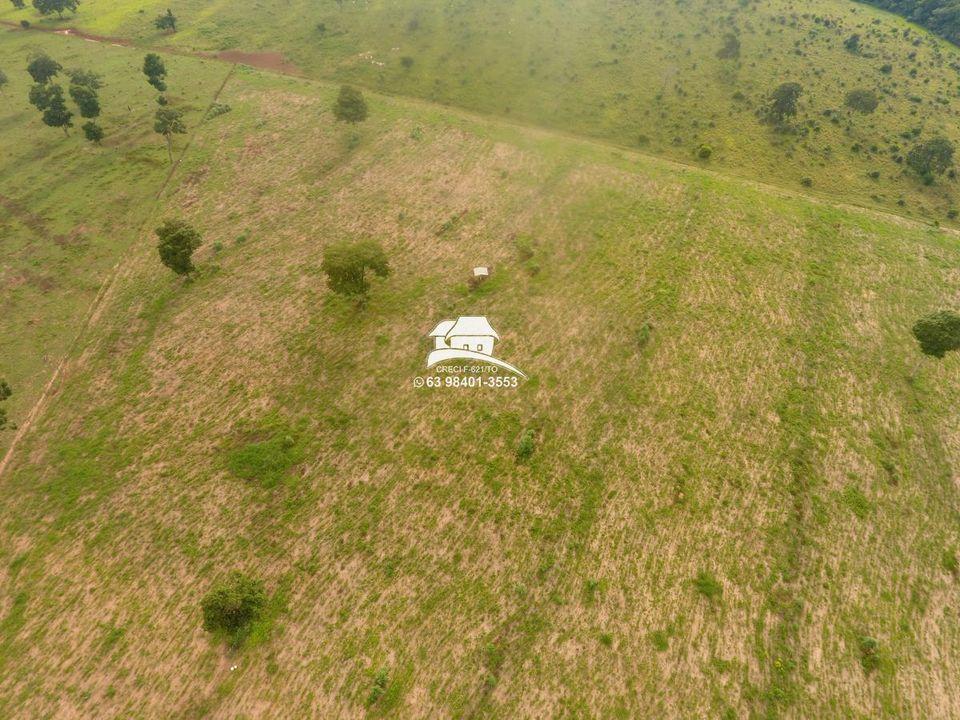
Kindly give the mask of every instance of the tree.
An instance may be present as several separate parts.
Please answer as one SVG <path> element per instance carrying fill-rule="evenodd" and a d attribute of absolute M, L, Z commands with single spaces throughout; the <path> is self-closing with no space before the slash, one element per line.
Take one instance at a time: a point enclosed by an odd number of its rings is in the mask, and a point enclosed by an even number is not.
<path fill-rule="evenodd" d="M 366 119 L 368 115 L 368 107 L 362 94 L 358 89 L 345 85 L 341 87 L 334 109 L 334 114 L 337 120 L 352 123 L 360 122 Z"/>
<path fill-rule="evenodd" d="M 949 140 L 943 137 L 936 137 L 912 147 L 907 157 L 907 164 L 924 179 L 927 184 L 931 184 L 934 180 L 934 175 L 942 175 L 952 164 L 954 152 L 954 146 Z"/>
<path fill-rule="evenodd" d="M 165 13 L 160 15 L 154 20 L 154 24 L 157 29 L 161 31 L 168 30 L 175 32 L 177 21 L 176 17 L 168 7 Z"/>
<path fill-rule="evenodd" d="M 357 242 L 342 242 L 331 245 L 325 249 L 321 269 L 327 275 L 329 287 L 336 293 L 349 296 L 364 296 L 370 288 L 367 279 L 368 269 L 380 277 L 387 277 L 390 271 L 385 253 L 380 244 L 372 240 L 364 240 Z"/>
<path fill-rule="evenodd" d="M 42 112 L 47 109 L 50 103 L 51 91 L 52 85 L 36 84 L 30 88 L 28 98 L 30 103 L 38 110 Z"/>
<path fill-rule="evenodd" d="M 153 53 L 149 53 L 144 57 L 143 72 L 147 76 L 149 84 L 160 92 L 164 92 L 167 88 L 165 78 L 167 73 L 164 62 L 160 56 Z"/>
<path fill-rule="evenodd" d="M 916 322 L 912 329 L 912 333 L 919 343 L 923 353 L 939 358 L 943 358 L 946 352 L 954 350 L 960 350 L 960 315 L 951 311 L 940 311 L 925 316 Z"/>
<path fill-rule="evenodd" d="M 4 72 L 0 69 L 0 94 L 2 94 L 2 90 L 5 85 L 8 84 L 8 78 Z"/>
<path fill-rule="evenodd" d="M 717 59 L 736 59 L 740 57 L 741 44 L 739 38 L 734 34 L 730 33 L 725 36 L 725 42 L 724 47 L 719 50 L 716 54 Z"/>
<path fill-rule="evenodd" d="M 25 8 L 25 0 L 10 0 L 15 10 L 21 10 Z"/>
<path fill-rule="evenodd" d="M 3 401 L 7 399 L 12 396 L 13 392 L 8 382 L 4 378 L 0 382 L 0 401 Z"/>
<path fill-rule="evenodd" d="M 193 271 L 192 256 L 194 252 L 203 243 L 200 233 L 185 221 L 179 220 L 167 220 L 154 231 L 159 238 L 158 251 L 162 263 L 179 275 L 186 275 Z"/>
<path fill-rule="evenodd" d="M 201 606 L 204 629 L 209 632 L 231 635 L 233 644 L 240 644 L 251 624 L 261 616 L 267 601 L 264 583 L 235 570 L 223 581 L 211 589 L 201 600 Z"/>
<path fill-rule="evenodd" d="M 879 105 L 879 101 L 878 97 L 874 91 L 866 89 L 856 89 L 847 93 L 845 100 L 847 106 L 862 113 L 867 114 L 874 112 Z"/>
<path fill-rule="evenodd" d="M 71 80 L 71 84 L 86 87 L 94 90 L 98 90 L 102 88 L 104 84 L 100 75 L 95 72 L 77 69 L 67 70 L 67 74 Z"/>
<path fill-rule="evenodd" d="M 96 123 L 92 121 L 89 121 L 82 126 L 83 133 L 86 139 L 95 144 L 99 144 L 105 136 L 103 129 Z"/>
<path fill-rule="evenodd" d="M 64 130 L 65 135 L 69 135 L 69 127 L 72 127 L 72 121 L 73 113 L 68 110 L 64 97 L 62 88 L 58 85 L 50 84 L 47 89 L 46 105 L 43 111 L 42 119 L 45 124 L 51 127 L 60 128 Z"/>
<path fill-rule="evenodd" d="M 78 107 L 81 117 L 89 119 L 100 116 L 100 105 L 96 91 L 84 85 L 80 85 L 72 84 L 69 89 L 69 94 Z"/>
<path fill-rule="evenodd" d="M 166 106 L 162 106 L 156 111 L 155 118 L 154 129 L 156 133 L 163 135 L 167 143 L 168 154 L 171 164 L 173 163 L 172 146 L 172 136 L 175 134 L 186 134 L 186 127 L 182 119 L 182 113 L 178 110 Z"/>
<path fill-rule="evenodd" d="M 62 20 L 64 11 L 69 11 L 75 14 L 79 5 L 79 0 L 32 0 L 33 7 L 42 15 L 48 15 L 56 12 Z"/>
<path fill-rule="evenodd" d="M 853 34 L 844 41 L 844 47 L 850 52 L 856 54 L 860 52 L 861 46 L 861 38 L 859 34 Z"/>
<path fill-rule="evenodd" d="M 770 97 L 770 104 L 767 109 L 768 118 L 778 123 L 782 123 L 787 117 L 791 117 L 797 115 L 797 106 L 799 98 L 803 92 L 803 87 L 799 84 L 794 82 L 782 83 L 778 88 L 774 90 Z"/>
<path fill-rule="evenodd" d="M 35 83 L 44 84 L 55 77 L 63 67 L 57 62 L 44 53 L 40 53 L 32 57 L 26 69 Z"/>

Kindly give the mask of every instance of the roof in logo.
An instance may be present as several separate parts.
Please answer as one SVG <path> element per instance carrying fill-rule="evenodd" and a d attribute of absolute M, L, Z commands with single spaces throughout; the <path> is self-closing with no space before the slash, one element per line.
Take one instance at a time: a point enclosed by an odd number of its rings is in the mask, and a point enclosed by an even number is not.
<path fill-rule="evenodd" d="M 451 320 L 443 320 L 429 333 L 429 337 L 445 337 L 450 330 L 455 325 L 455 321 Z"/>
<path fill-rule="evenodd" d="M 484 316 L 461 316 L 446 333 L 446 337 L 457 336 L 491 336 L 498 340 L 501 338 L 492 327 Z M 441 323 L 436 330 L 439 330 L 443 323 Z"/>

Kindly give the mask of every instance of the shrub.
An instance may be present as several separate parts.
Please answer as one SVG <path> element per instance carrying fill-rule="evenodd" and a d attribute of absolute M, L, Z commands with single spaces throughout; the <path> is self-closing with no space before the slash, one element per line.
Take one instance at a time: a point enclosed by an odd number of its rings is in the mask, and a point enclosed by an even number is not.
<path fill-rule="evenodd" d="M 375 675 L 373 679 L 373 684 L 367 699 L 367 706 L 374 705 L 385 693 L 389 684 L 389 674 L 387 668 L 381 668 Z"/>
<path fill-rule="evenodd" d="M 876 639 L 866 636 L 861 636 L 858 641 L 860 656 L 860 662 L 865 672 L 869 673 L 877 669 L 880 664 L 879 645 Z"/>
<path fill-rule="evenodd" d="M 410 69 L 414 63 L 414 58 L 410 56 L 404 56 L 400 58 L 401 65 L 406 69 Z"/>
<path fill-rule="evenodd" d="M 697 157 L 702 160 L 706 160 L 710 158 L 713 152 L 712 148 L 708 145 L 702 143 L 697 150 Z"/>
<path fill-rule="evenodd" d="M 732 33 L 725 35 L 725 44 L 716 54 L 717 59 L 736 59 L 740 57 L 741 45 L 739 38 L 734 34 Z"/>
<path fill-rule="evenodd" d="M 210 590 L 201 601 L 204 629 L 210 633 L 230 635 L 234 644 L 239 644 L 249 630 L 251 624 L 261 616 L 267 600 L 264 584 L 260 581 L 253 579 L 238 571 L 234 571 L 222 582 Z"/>
<path fill-rule="evenodd" d="M 954 350 L 960 350 L 960 315 L 954 312 L 945 310 L 930 314 L 918 320 L 912 328 L 912 333 L 919 343 L 921 351 L 926 354 L 939 358 L 943 358 L 946 352 Z"/>
<path fill-rule="evenodd" d="M 0 401 L 5 400 L 12 396 L 13 392 L 9 384 L 6 380 L 0 380 Z"/>
<path fill-rule="evenodd" d="M 321 269 L 327 275 L 330 288 L 336 293 L 349 296 L 365 296 L 369 289 L 367 274 L 368 269 L 380 277 L 388 277 L 390 270 L 385 253 L 379 243 L 372 240 L 364 240 L 356 242 L 345 241 L 328 246 L 325 250 Z"/>
<path fill-rule="evenodd" d="M 528 428 L 521 433 L 516 449 L 516 461 L 521 462 L 526 461 L 532 456 L 535 449 L 535 434 L 533 430 Z"/>
<path fill-rule="evenodd" d="M 341 87 L 334 109 L 334 114 L 337 120 L 352 123 L 357 123 L 365 120 L 368 116 L 368 108 L 365 100 L 361 92 L 357 89 L 347 85 Z"/>
<path fill-rule="evenodd" d="M 813 179 L 809 177 L 805 177 L 801 179 L 801 184 L 805 187 L 810 188 L 808 187 L 812 187 L 813 183 Z"/>
<path fill-rule="evenodd" d="M 866 89 L 856 89 L 847 93 L 845 101 L 847 106 L 862 113 L 867 114 L 874 112 L 879 105 L 879 101 L 878 97 L 874 91 Z"/>
<path fill-rule="evenodd" d="M 708 571 L 700 571 L 693 582 L 696 589 L 700 594 L 712 601 L 718 598 L 722 595 L 722 587 L 719 581 Z"/>

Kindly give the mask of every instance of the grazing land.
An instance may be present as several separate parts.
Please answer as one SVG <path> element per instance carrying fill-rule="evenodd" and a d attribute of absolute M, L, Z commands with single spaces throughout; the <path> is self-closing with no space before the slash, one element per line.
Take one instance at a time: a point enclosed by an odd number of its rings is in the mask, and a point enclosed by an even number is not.
<path fill-rule="evenodd" d="M 619 145 L 799 189 L 844 202 L 891 209 L 898 213 L 947 222 L 958 208 L 956 179 L 944 178 L 927 187 L 903 163 L 914 144 L 941 135 L 960 143 L 960 48 L 899 17 L 862 4 L 838 0 L 741 2 L 733 0 L 680 0 L 669 3 L 579 0 L 418 2 L 308 0 L 226 3 L 203 0 L 151 0 L 145 3 L 110 0 L 86 0 L 76 15 L 43 20 L 29 11 L 0 10 L 0 18 L 13 22 L 29 17 L 38 27 L 73 27 L 138 43 L 229 54 L 253 63 L 423 99 L 612 142 Z M 757 118 L 773 90 L 784 81 L 803 85 L 798 114 L 779 132 Z M 846 105 L 847 94 L 858 89 L 877 93 L 877 108 L 868 114 Z M 153 19 L 169 5 L 180 19 L 176 33 L 156 30 Z M 698 157 L 704 145 L 710 152 L 708 160 Z"/>
<path fill-rule="evenodd" d="M 88 0 L 61 21 L 4 6 L 0 20 L 30 19 L 34 29 L 0 27 L 0 237 L 0 378 L 13 386 L 0 451 L 12 450 L 0 471 L 0 718 L 783 718 L 960 718 L 960 354 L 923 355 L 911 331 L 918 317 L 960 306 L 960 239 L 951 217 L 957 185 L 947 168 L 926 185 L 902 157 L 936 135 L 957 141 L 957 49 L 894 17 L 851 2 L 505 3 L 172 2 L 179 29 L 161 34 L 151 24 L 168 3 Z M 518 388 L 417 388 L 439 320 L 484 314 L 499 332 L 497 355 L 526 373 Z M 102 144 L 45 125 L 28 99 L 27 59 L 42 51 L 65 66 L 101 74 Z M 327 250 L 375 240 L 390 266 L 360 301 L 330 290 Z M 155 227 L 177 219 L 203 236 L 190 272 L 178 276 L 159 262 Z M 797 116 L 778 124 L 756 117 L 772 89 L 789 78 L 804 85 Z M 172 159 L 154 121 L 163 108 L 182 112 L 186 132 L 172 136 Z M 362 88 L 355 123 L 336 121 L 344 79 Z M 164 105 L 142 71 L 148 48 L 166 65 Z M 848 90 L 870 87 L 881 100 L 873 113 L 844 108 Z M 233 587 L 253 621 L 229 624 Z M 739 59 L 715 56 L 731 34 L 740 40 Z M 71 26 L 101 38 L 38 31 Z M 485 283 L 471 282 L 475 266 L 493 269 Z"/>

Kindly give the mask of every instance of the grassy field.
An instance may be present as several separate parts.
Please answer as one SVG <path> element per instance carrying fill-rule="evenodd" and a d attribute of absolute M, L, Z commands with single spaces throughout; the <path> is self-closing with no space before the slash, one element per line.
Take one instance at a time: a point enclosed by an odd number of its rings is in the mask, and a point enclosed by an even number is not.
<path fill-rule="evenodd" d="M 10 382 L 16 394 L 6 403 L 12 423 L 23 419 L 79 330 L 105 278 L 132 242 L 142 235 L 156 195 L 170 170 L 163 139 L 153 133 L 154 93 L 139 71 L 140 55 L 118 48 L 2 29 L 0 33 L 0 66 L 9 77 L 0 108 L 0 283 L 3 310 L 0 314 L 0 375 Z M 25 70 L 27 56 L 43 48 L 67 68 L 87 68 L 103 74 L 106 85 L 101 92 L 102 124 L 108 135 L 101 147 L 90 146 L 75 127 L 70 138 L 42 124 L 40 114 L 26 101 L 30 80 Z M 171 100 L 185 111 L 188 122 L 197 123 L 230 67 L 222 63 L 174 58 L 170 58 Z M 9 430 L 0 434 L 0 458 L 13 435 Z"/>
<path fill-rule="evenodd" d="M 960 358 L 921 357 L 908 329 L 918 315 L 956 304 L 960 250 L 954 233 L 890 216 L 831 205 L 617 149 L 401 99 L 370 95 L 371 120 L 353 129 L 334 122 L 330 110 L 336 87 L 239 68 L 219 96 L 231 111 L 192 126 L 191 148 L 157 205 L 143 201 L 100 271 L 122 254 L 123 268 L 68 362 L 62 385 L 14 458 L 0 497 L 0 716 L 13 718 L 618 717 L 938 718 L 960 716 L 960 588 L 949 561 L 958 546 Z M 437 320 L 460 314 L 486 314 L 503 337 L 497 352 L 530 375 L 516 391 L 415 389 Z M 233 568 L 266 580 L 271 603 L 243 649 L 229 652 L 201 629 L 199 599 Z M 366 237 L 382 241 L 393 269 L 362 309 L 331 296 L 320 269 L 323 248 L 333 241 Z M 187 283 L 160 269 L 148 228 L 164 216 L 185 217 L 205 234 L 196 276 Z M 162 147 L 136 123 L 148 162 L 137 190 L 115 162 L 97 197 L 151 196 L 162 183 Z M 51 53 L 100 66 L 135 69 L 139 54 L 49 37 Z M 170 58 L 191 90 L 184 100 L 199 109 L 223 79 L 226 66 Z M 89 279 L 81 292 L 54 295 L 77 317 L 97 284 Z M 73 143 L 68 162 L 106 162 L 52 130 L 42 142 Z M 90 219 L 75 211 L 45 210 L 63 231 Z M 466 278 L 478 263 L 494 267 L 491 281 L 472 291 Z M 878 642 L 877 668 L 863 668 L 864 637 Z M 533 456 L 517 458 L 519 437 L 533 433 Z M 42 162 L 56 168 L 56 155 L 44 145 Z M 41 142 L 39 125 L 23 141 Z"/>
<path fill-rule="evenodd" d="M 820 194 L 837 201 L 887 208 L 903 214 L 947 222 L 959 205 L 956 181 L 945 178 L 927 188 L 901 163 L 914 143 L 941 134 L 959 143 L 960 50 L 900 18 L 857 3 L 837 0 L 748 2 L 729 0 L 687 0 L 670 3 L 598 3 L 588 0 L 492 0 L 488 2 L 426 2 L 275 0 L 252 3 L 228 3 L 205 0 L 153 0 L 149 2 L 86 0 L 75 17 L 40 21 L 29 12 L 0 11 L 7 21 L 29 18 L 44 28 L 68 25 L 149 45 L 170 45 L 184 49 L 281 52 L 309 76 L 354 82 L 380 91 L 420 98 L 604 140 L 690 163 L 702 163 L 744 176 Z M 770 92 L 784 81 L 800 82 L 805 88 L 795 134 L 777 134 L 755 116 Z M 846 93 L 859 88 L 877 91 L 881 101 L 875 113 L 865 115 L 845 107 Z M 171 36 L 159 33 L 151 26 L 155 16 L 169 5 L 180 18 L 180 30 Z M 728 34 L 740 39 L 740 58 L 717 59 Z M 860 49 L 853 53 L 843 44 L 853 34 L 861 36 Z M 710 160 L 698 160 L 696 151 L 704 144 L 712 149 Z M 266 55 L 254 61 L 277 65 L 279 59 Z"/>

